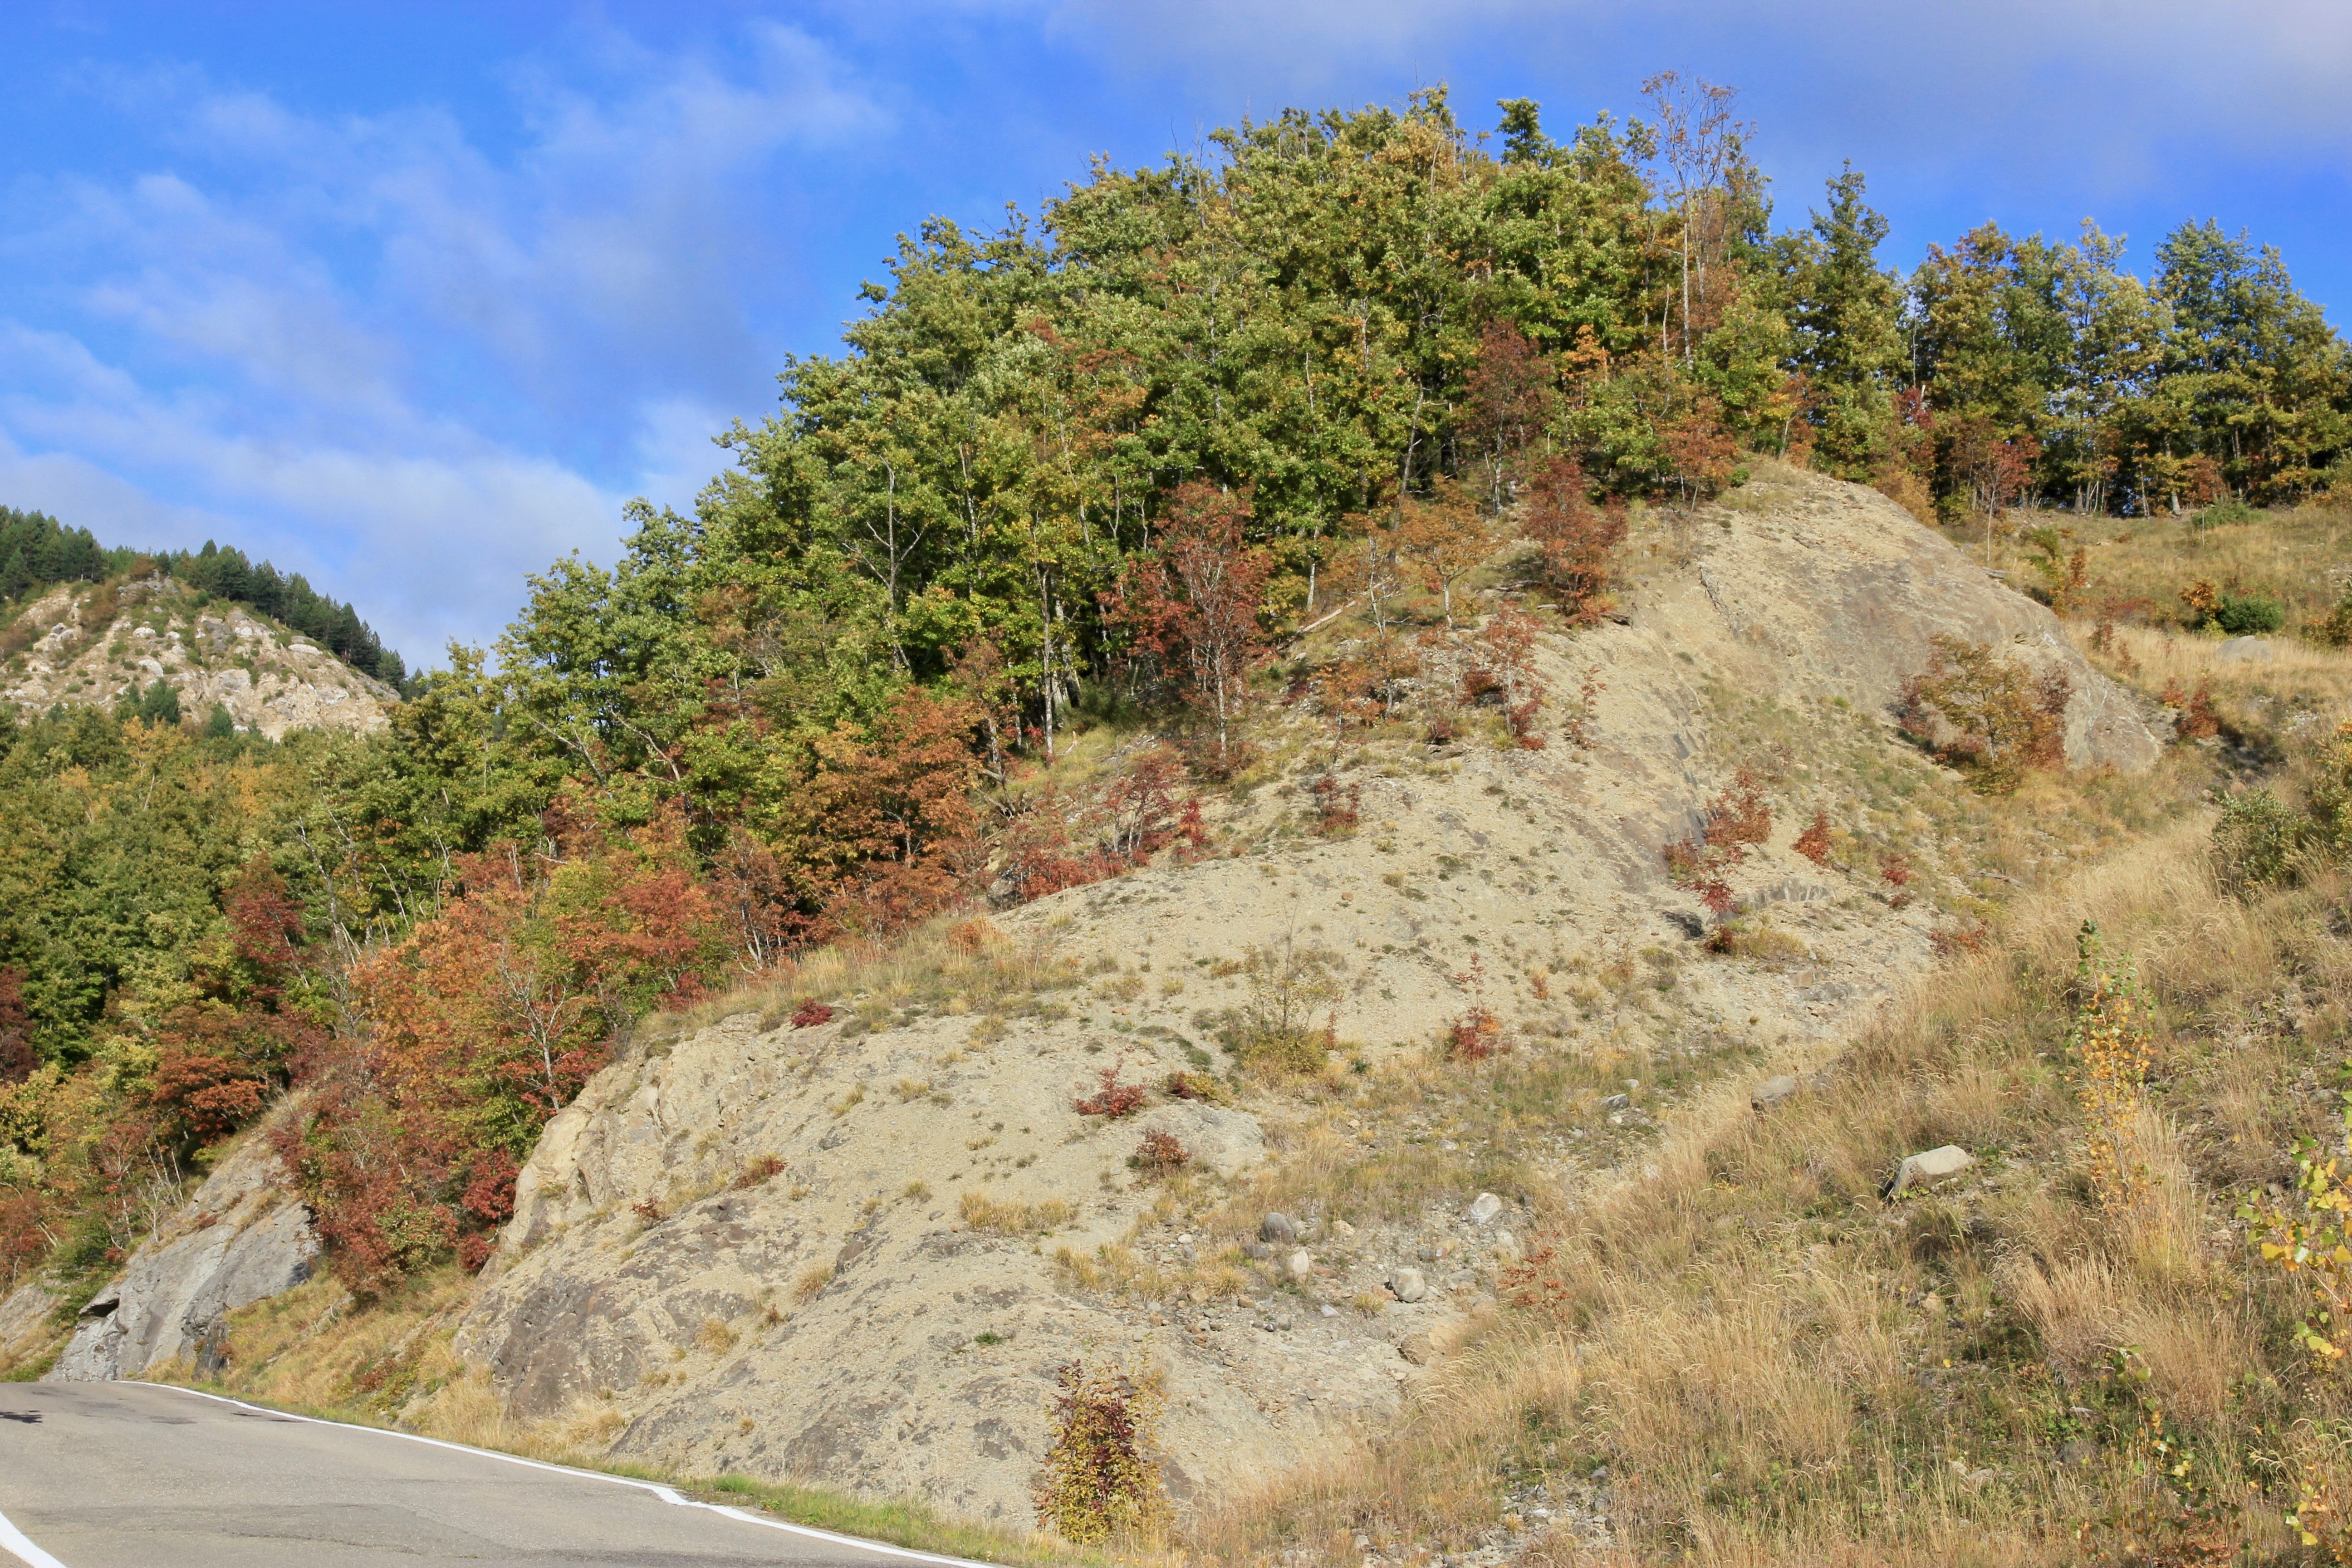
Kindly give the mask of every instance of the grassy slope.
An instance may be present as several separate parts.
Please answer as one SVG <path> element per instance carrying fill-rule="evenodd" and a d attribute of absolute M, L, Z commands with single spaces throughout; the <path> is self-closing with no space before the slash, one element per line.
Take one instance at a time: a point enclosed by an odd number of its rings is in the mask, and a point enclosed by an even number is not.
<path fill-rule="evenodd" d="M 1510 1306 L 1395 1440 L 1347 1451 L 1203 1524 L 1211 1556 L 1235 1561 L 1287 1545 L 1333 1562 L 1418 1541 L 1469 1544 L 1537 1480 L 1606 1496 L 1616 1542 L 1538 1542 L 1526 1561 L 1996 1563 L 2296 1560 L 2295 1508 L 2338 1562 L 2352 1552 L 2324 1510 L 2352 1491 L 2344 1373 L 2315 1361 L 2292 1333 L 2309 1297 L 2255 1254 L 2235 1210 L 2245 1194 L 2292 1178 L 2297 1139 L 2341 1140 L 2333 1114 L 2347 1071 L 2352 952 L 2340 874 L 2242 902 L 2216 889 L 2195 784 L 2285 772 L 2347 712 L 2352 658 L 2286 644 L 2265 662 L 2217 662 L 2213 639 L 2127 627 L 2110 666 L 2150 689 L 2210 682 L 2227 740 L 2182 749 L 2154 781 L 2036 780 L 2017 801 L 1980 803 L 1976 844 L 2033 889 L 1997 915 L 1995 943 L 1950 967 L 1784 1106 L 1755 1116 L 1729 1091 L 1685 1107 L 1650 1162 L 1655 1173 L 1559 1220 Z M 2133 961 L 2156 1005 L 2155 1062 L 2125 1156 L 2145 1177 L 2129 1198 L 2103 1203 L 2092 1180 L 2080 1062 L 2069 1053 L 2078 926 L 2098 921 L 2115 968 Z M 2169 522 L 2105 547 L 2094 589 L 2131 595 L 2205 575 L 2280 594 L 2301 622 L 2326 609 L 2344 514 L 2317 511 L 2201 534 Z M 2099 798 L 2135 831 L 2073 870 L 2065 854 L 2019 853 L 2021 835 Z M 1979 1161 L 1962 1179 L 1885 1205 L 1876 1189 L 1902 1154 L 1950 1141 Z"/>

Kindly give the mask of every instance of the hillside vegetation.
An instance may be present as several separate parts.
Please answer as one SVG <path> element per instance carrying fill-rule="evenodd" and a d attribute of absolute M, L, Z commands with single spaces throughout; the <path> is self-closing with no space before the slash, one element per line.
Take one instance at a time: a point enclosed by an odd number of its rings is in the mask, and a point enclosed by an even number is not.
<path fill-rule="evenodd" d="M 1806 223 L 1779 229 L 1725 92 L 1661 77 L 1645 120 L 1552 136 L 1515 100 L 1489 144 L 1432 91 L 1400 110 L 1282 114 L 1150 171 L 1100 166 L 1040 216 L 983 237 L 936 221 L 902 244 L 841 356 L 790 362 L 779 416 L 738 426 L 691 518 L 636 504 L 619 563 L 554 563 L 493 650 L 457 648 L 368 734 L 223 738 L 141 704 L 32 720 L 0 763 L 25 780 L 26 888 L 0 913 L 0 1231 L 36 1367 L 107 1275 L 236 1138 L 267 1139 L 315 1222 L 332 1277 L 240 1320 L 236 1385 L 580 1454 L 816 1479 L 1010 1517 L 1060 1433 L 1166 1394 L 1179 1536 L 1133 1453 L 1104 1513 L 1039 1497 L 1063 1534 L 1212 1556 L 1614 1553 L 1744 1561 L 2059 1561 L 2084 1549 L 2274 1550 L 2288 1496 L 2330 1497 L 2335 1396 L 2289 1279 L 2251 1252 L 2326 1062 L 2341 688 L 2347 351 L 2272 254 L 2205 224 L 2169 236 L 2143 280 L 2095 229 L 2064 246 L 1978 230 L 1902 280 L 1876 266 L 1884 226 L 1849 171 Z M 906 1349 L 908 1387 L 986 1380 L 1007 1426 L 918 1454 L 877 1408 L 786 1436 L 725 1380 L 857 1368 L 864 1318 L 951 1254 L 971 1298 L 1070 1305 Z M 1892 1157 L 1952 1141 L 1975 1155 L 1962 1184 L 1879 1200 Z M 1028 1347 L 1129 1346 L 1112 1384 L 1054 1379 Z M 225 595 L 242 562 L 215 551 L 152 578 Z M 1307 1397 L 1252 1334 L 1337 1359 Z M 1150 1100 L 1175 1149 L 1129 1142 L 1123 1115 Z M 2153 1032 L 2081 1005 L 2149 991 Z M 1436 1284 L 1393 1342 L 1400 1268 Z M 1768 1068 L 1800 1083 L 1768 1116 L 1743 1110 Z M 2102 927 L 2078 979 L 2068 941 L 2084 912 Z M 766 1260 L 710 1271 L 718 1234 Z"/>
<path fill-rule="evenodd" d="M 100 547 L 88 528 L 68 529 L 46 514 L 0 507 L 0 654 L 20 657 L 26 638 L 16 635 L 23 607 L 58 586 L 165 577 L 184 585 L 202 600 L 225 599 L 312 640 L 355 669 L 396 689 L 406 679 L 406 668 L 398 655 L 384 647 L 353 606 L 318 594 L 299 574 L 282 574 L 267 561 L 256 568 L 240 550 L 208 542 L 198 551 L 147 554 L 126 547 Z"/>

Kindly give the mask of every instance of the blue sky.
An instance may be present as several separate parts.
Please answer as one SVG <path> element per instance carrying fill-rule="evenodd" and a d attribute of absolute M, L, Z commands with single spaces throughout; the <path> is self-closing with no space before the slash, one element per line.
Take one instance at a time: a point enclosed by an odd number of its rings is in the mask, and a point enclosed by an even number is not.
<path fill-rule="evenodd" d="M 1535 97 L 1555 132 L 1601 110 L 1636 111 L 1640 79 L 1667 66 L 1738 86 L 1784 222 L 1798 222 L 1847 157 L 1894 224 L 1885 259 L 1900 267 L 1981 220 L 2069 238 L 2085 216 L 2131 236 L 2136 265 L 2181 219 L 2212 217 L 2280 247 L 2297 279 L 2341 321 L 2352 305 L 2352 5 L 2310 1 L 2012 0 L 1890 5 L 1883 0 L 1361 0 L 1260 5 L 1232 0 L 949 0 L 940 4 L 236 4 L 0 0 L 0 503 L 47 510 L 110 541 L 161 548 L 233 540 L 350 599 L 413 661 L 435 661 L 447 638 L 489 639 L 520 604 L 524 576 L 570 549 L 609 562 L 628 496 L 686 505 L 718 464 L 714 431 L 772 412 L 783 355 L 829 352 L 898 235 L 934 212 L 988 226 L 1012 201 L 1034 211 L 1100 152 L 1130 165 L 1285 104 L 1362 106 L 1443 81 L 1467 124 L 1490 126 L 1496 98 Z"/>

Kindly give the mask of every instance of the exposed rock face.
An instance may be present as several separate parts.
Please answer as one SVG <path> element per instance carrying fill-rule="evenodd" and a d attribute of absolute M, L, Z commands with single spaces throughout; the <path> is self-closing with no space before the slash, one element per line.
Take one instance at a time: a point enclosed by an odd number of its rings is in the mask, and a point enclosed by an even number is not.
<path fill-rule="evenodd" d="M 47 1376 L 47 1381 L 82 1382 L 136 1376 L 176 1357 L 190 1356 L 231 1310 L 289 1289 L 307 1279 L 319 1247 L 306 1208 L 283 1190 L 277 1158 L 257 1129 L 234 1150 L 180 1213 L 133 1255 L 121 1276 L 84 1307 L 72 1338 Z"/>
<path fill-rule="evenodd" d="M 503 1251 L 457 1337 L 460 1352 L 491 1366 L 518 1416 L 556 1415 L 606 1391 L 629 1419 L 611 1449 L 690 1471 L 812 1476 L 874 1496 L 924 1494 L 965 1514 L 1026 1521 L 1029 1479 L 1045 1453 L 1054 1368 L 1088 1344 L 1141 1352 L 1121 1313 L 1058 1285 L 1049 1255 L 1065 1245 L 1083 1258 L 1119 1234 L 1137 1200 L 1111 1184 L 1148 1128 L 1172 1132 L 1209 1168 L 1239 1174 L 1264 1157 L 1255 1117 L 1179 1100 L 1118 1121 L 1076 1113 L 1070 1101 L 1111 1058 L 1090 1054 L 1083 1035 L 1021 1026 L 994 1043 L 972 1041 L 970 1018 L 936 1018 L 859 1040 L 842 1039 L 843 1026 L 765 1028 L 749 1014 L 693 1034 L 665 1054 L 608 1068 L 551 1126 L 523 1173 Z M 1151 1336 L 1189 1418 L 1170 1446 L 1177 1488 L 1292 1450 L 1205 1358 Z M 1012 1206 L 1061 1200 L 1064 1218 L 969 1224 L 965 1199 Z M 1135 1082 L 1187 1064 L 1180 1050 L 1128 1043 L 1125 1076 Z M 785 1168 L 740 1189 L 733 1183 L 764 1155 Z M 1380 1378 L 1366 1389 L 1393 1405 L 1393 1384 Z"/>
<path fill-rule="evenodd" d="M 184 718 L 201 723 L 215 703 L 226 708 L 236 727 L 276 740 L 295 730 L 320 729 L 370 732 L 382 729 L 398 694 L 300 637 L 287 633 L 239 607 L 217 601 L 199 611 L 192 593 L 167 578 L 124 583 L 112 617 L 100 621 L 94 591 L 86 586 L 59 589 L 26 608 L 17 623 L 40 633 L 0 679 L 0 695 L 29 712 L 53 706 L 110 705 L 128 691 L 163 679 L 176 690 Z"/>
<path fill-rule="evenodd" d="M 1767 464 L 1754 479 L 1693 525 L 1696 588 L 1651 599 L 1664 626 L 1710 644 L 1710 662 L 1746 689 L 1840 697 L 1874 712 L 1894 704 L 1906 678 L 1926 668 L 1930 638 L 1940 634 L 2017 650 L 2036 666 L 2063 668 L 2074 692 L 2067 709 L 2066 754 L 2071 764 L 2137 771 L 2153 764 L 2162 743 L 2141 704 L 2086 665 L 2047 608 L 2015 592 L 1876 491 Z"/>
<path fill-rule="evenodd" d="M 551 1126 L 520 1179 L 516 1215 L 458 1336 L 459 1352 L 490 1366 L 520 1418 L 604 1412 L 620 1424 L 610 1451 L 687 1472 L 810 1477 L 875 1498 L 919 1494 L 956 1513 L 1026 1520 L 1059 1363 L 1113 1353 L 1166 1375 L 1171 1489 L 1183 1497 L 1318 1450 L 1335 1430 L 1386 1422 L 1401 1409 L 1399 1334 L 1440 1355 L 1464 1329 L 1462 1273 L 1424 1278 L 1396 1226 L 1317 1230 L 1318 1215 L 1276 1215 L 1219 1243 L 1291 1277 L 1303 1296 L 1202 1305 L 1120 1299 L 1053 1262 L 1123 1241 L 1145 1262 L 1189 1260 L 1195 1238 L 1153 1226 L 1124 1164 L 1147 1126 L 1175 1134 L 1210 1172 L 1245 1174 L 1265 1147 L 1255 1116 L 1176 1100 L 1109 1124 L 1070 1109 L 1117 1049 L 1132 1082 L 1201 1065 L 1203 1013 L 1241 1001 L 1231 959 L 1290 941 L 1328 950 L 1348 978 L 1335 1030 L 1365 1058 L 1422 1048 L 1461 1010 L 1473 956 L 1674 949 L 1699 932 L 1694 898 L 1665 877 L 1661 844 L 1688 835 L 1736 763 L 1724 696 L 1768 703 L 1827 745 L 1880 756 L 1893 743 L 1881 720 L 1937 633 L 2017 647 L 2070 675 L 2069 756 L 2085 765 L 2145 766 L 2160 743 L 2136 703 L 2082 663 L 2047 611 L 2007 589 L 1875 492 L 1769 467 L 1740 506 L 1701 514 L 1682 561 L 1658 560 L 1624 595 L 1631 622 L 1540 645 L 1538 664 L 1559 707 L 1591 675 L 1591 742 L 1526 752 L 1465 747 L 1438 766 L 1351 772 L 1364 826 L 1352 839 L 1294 838 L 1251 858 L 1165 864 L 1002 914 L 1007 931 L 1122 974 L 1070 1002 L 1078 1016 L 1020 1018 L 992 1039 L 961 1016 L 914 1016 L 852 1039 L 840 1023 L 795 1031 L 745 1015 L 606 1070 Z M 1787 821 L 1736 872 L 1743 900 L 1804 940 L 1805 966 L 1694 965 L 1676 984 L 1696 1013 L 1731 1019 L 1769 1015 L 1789 1039 L 1836 1039 L 1931 960 L 1932 911 L 1890 907 L 1846 873 L 1801 859 Z M 960 1207 L 972 1194 L 998 1205 L 1071 1204 L 1076 1214 L 1003 1232 Z M 1297 804 L 1265 790 L 1231 825 L 1248 832 Z M 1541 1010 L 1493 969 L 1497 1005 Z M 1474 1188 L 1423 1223 L 1458 1228 Z M 733 1181 L 763 1156 L 785 1168 L 739 1190 Z M 1482 1230 L 1481 1248 L 1507 1259 L 1517 1241 Z M 1568 1156 L 1542 1175 L 1569 1184 L 1584 1174 Z M 1376 1329 L 1355 1304 L 1385 1304 Z"/>

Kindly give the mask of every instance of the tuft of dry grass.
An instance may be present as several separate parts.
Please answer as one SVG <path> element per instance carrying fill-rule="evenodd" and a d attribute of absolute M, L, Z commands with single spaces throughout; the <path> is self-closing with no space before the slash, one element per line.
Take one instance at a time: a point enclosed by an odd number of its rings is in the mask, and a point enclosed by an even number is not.
<path fill-rule="evenodd" d="M 1018 1015 L 1037 1005 L 1045 994 L 1084 984 L 1077 963 L 1062 952 L 1050 931 L 1034 930 L 1010 936 L 988 921 L 940 916 L 886 941 L 849 941 L 798 955 L 687 1010 L 649 1018 L 640 1031 L 651 1042 L 678 1038 L 729 1017 L 757 1012 L 765 1028 L 787 1027 L 793 1014 L 809 999 L 851 1003 L 864 1027 L 876 1027 L 898 1012 L 913 1009 Z"/>
<path fill-rule="evenodd" d="M 1005 1236 L 1041 1234 L 1068 1223 L 1076 1216 L 1076 1207 L 1066 1200 L 1050 1199 L 1030 1202 L 992 1199 L 975 1190 L 967 1190 L 962 1195 L 958 1208 L 962 1220 L 971 1229 Z"/>

